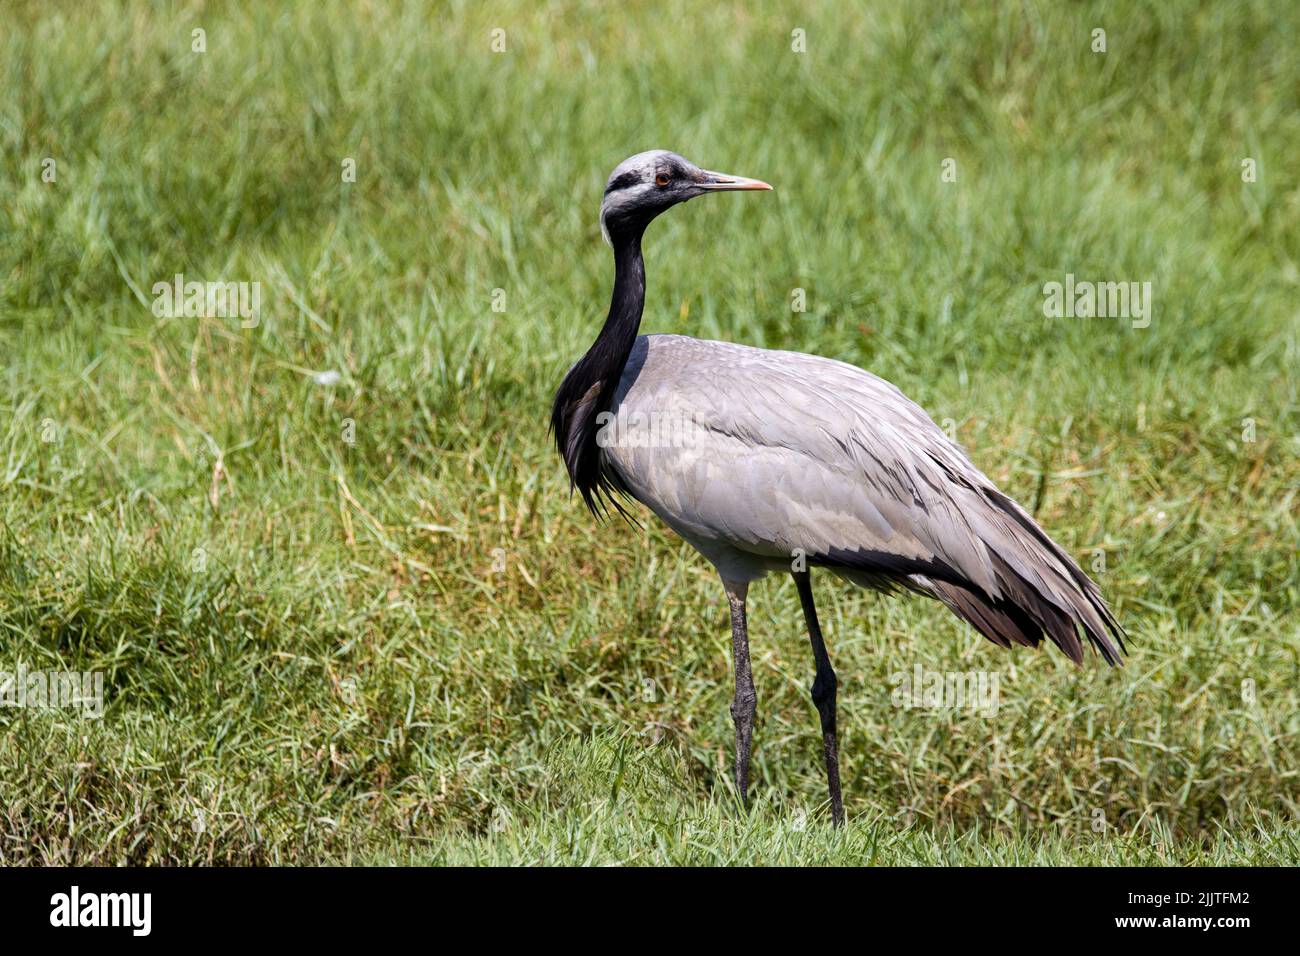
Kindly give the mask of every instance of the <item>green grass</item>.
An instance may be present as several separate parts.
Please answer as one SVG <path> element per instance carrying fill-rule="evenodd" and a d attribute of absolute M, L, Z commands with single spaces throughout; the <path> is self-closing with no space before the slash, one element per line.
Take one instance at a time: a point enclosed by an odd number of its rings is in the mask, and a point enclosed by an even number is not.
<path fill-rule="evenodd" d="M 1300 11 L 1280 3 L 928 4 L 709 6 L 666 0 L 651 4 L 371 3 L 351 22 L 332 4 L 7 3 L 0 19 L 0 447 L 0 666 L 103 671 L 105 717 L 0 707 L 0 862 L 173 863 L 472 862 L 1293 863 L 1300 859 L 1300 558 L 1297 370 L 1300 366 L 1300 63 L 1294 55 Z M 666 215 L 647 236 L 649 295 L 643 327 L 836 356 L 888 377 L 954 430 L 973 458 L 1093 572 L 1134 639 L 1126 668 L 1074 667 L 1053 651 L 1002 653 L 931 602 L 883 599 L 815 577 L 839 689 L 847 832 L 828 828 L 809 656 L 792 584 L 774 578 L 750 592 L 758 712 L 752 807 L 741 813 L 729 792 L 731 685 L 725 603 L 710 567 L 655 523 L 597 526 L 570 496 L 545 430 L 551 393 L 602 321 L 611 268 L 595 219 L 605 175 L 626 155 L 655 145 L 776 185 L 772 195 L 707 198 Z M 1041 287 L 1067 274 L 1153 283 L 1152 324 L 1044 317 Z M 894 707 L 890 677 L 919 665 L 934 672 L 996 670 L 1002 686 L 998 716 Z M 180 271 L 190 279 L 262 282 L 261 322 L 153 316 L 151 287 Z M 1107 53 L 1089 51 L 1093 27 L 1107 28 Z M 792 29 L 806 29 L 808 53 L 790 51 Z M 206 29 L 207 53 L 190 52 L 194 28 Z M 807 312 L 790 311 L 792 289 L 806 289 Z"/>
<path fill-rule="evenodd" d="M 1158 823 L 1120 834 L 1086 820 L 1037 834 L 1033 839 L 981 821 L 959 828 L 951 823 L 935 826 L 900 821 L 883 812 L 868 813 L 841 832 L 829 828 L 825 820 L 764 793 L 744 812 L 724 787 L 705 794 L 692 782 L 689 758 L 673 747 L 646 748 L 642 739 L 632 736 L 565 743 L 549 754 L 537 788 L 526 802 L 500 805 L 484 832 L 436 837 L 429 842 L 360 856 L 359 862 L 388 864 L 497 865 L 835 865 L 941 866 L 960 865 L 1059 865 L 1063 862 L 1097 866 L 1293 865 L 1300 851 L 1300 829 L 1258 819 L 1239 827 L 1214 829 L 1199 840 L 1180 839 Z"/>

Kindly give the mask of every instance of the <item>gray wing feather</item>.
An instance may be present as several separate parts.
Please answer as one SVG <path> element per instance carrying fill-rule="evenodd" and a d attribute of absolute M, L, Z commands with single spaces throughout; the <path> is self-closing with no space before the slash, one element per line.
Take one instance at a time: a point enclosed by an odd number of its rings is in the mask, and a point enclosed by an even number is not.
<path fill-rule="evenodd" d="M 996 643 L 1037 644 L 1044 632 L 1074 660 L 1081 660 L 1080 630 L 1108 661 L 1118 662 L 1123 633 L 1093 583 L 1020 507 L 999 491 L 919 407 L 889 383 L 854 366 L 820 357 L 675 336 L 640 337 L 616 394 L 605 454 L 630 493 L 705 552 L 727 547 L 763 558 L 788 560 L 797 551 L 867 585 L 904 587 L 934 596 Z M 642 448 L 634 435 L 649 421 L 655 424 Z"/>

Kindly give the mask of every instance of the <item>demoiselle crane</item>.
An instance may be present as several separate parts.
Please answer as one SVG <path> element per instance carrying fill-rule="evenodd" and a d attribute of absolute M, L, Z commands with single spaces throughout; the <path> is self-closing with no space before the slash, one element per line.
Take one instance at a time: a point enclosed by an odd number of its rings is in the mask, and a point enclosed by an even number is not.
<path fill-rule="evenodd" d="M 905 590 L 934 597 L 995 644 L 1037 646 L 1045 635 L 1076 663 L 1082 663 L 1084 639 L 1110 664 L 1119 664 L 1125 634 L 1092 581 L 1019 505 L 1001 492 L 923 412 L 893 385 L 853 365 L 817 356 L 672 335 L 638 335 L 645 297 L 642 233 L 656 216 L 680 202 L 712 192 L 772 189 L 762 181 L 704 170 L 671 151 L 653 150 L 627 158 L 609 176 L 600 212 L 601 228 L 614 253 L 615 275 L 609 314 L 593 345 L 565 376 L 553 402 L 552 429 L 572 485 L 599 519 L 627 495 L 645 505 L 717 567 L 729 602 L 734 666 L 735 785 L 746 801 L 756 697 L 750 663 L 746 619 L 748 584 L 772 571 L 791 571 L 800 597 L 816 670 L 810 693 L 820 718 L 833 823 L 843 825 L 836 725 L 836 678 L 819 628 L 808 567 L 822 567 L 856 584 L 886 592 Z"/>

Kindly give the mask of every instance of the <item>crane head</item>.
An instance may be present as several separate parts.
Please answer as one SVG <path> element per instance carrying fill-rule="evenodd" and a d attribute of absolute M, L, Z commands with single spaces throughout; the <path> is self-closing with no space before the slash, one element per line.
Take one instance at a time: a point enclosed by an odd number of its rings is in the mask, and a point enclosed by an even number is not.
<path fill-rule="evenodd" d="M 771 190 L 771 186 L 759 180 L 701 169 L 682 156 L 666 150 L 651 150 L 636 154 L 620 163 L 609 177 L 602 202 L 600 215 L 602 231 L 607 241 L 611 241 L 611 235 L 639 233 L 659 214 L 676 204 L 710 192 L 745 190 Z"/>

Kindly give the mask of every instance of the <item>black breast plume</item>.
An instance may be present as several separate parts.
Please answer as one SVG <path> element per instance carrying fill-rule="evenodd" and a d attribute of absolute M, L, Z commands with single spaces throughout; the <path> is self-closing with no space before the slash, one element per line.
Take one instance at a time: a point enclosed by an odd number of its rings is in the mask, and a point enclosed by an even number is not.
<path fill-rule="evenodd" d="M 601 413 L 608 411 L 637 336 L 645 297 L 645 274 L 640 245 L 641 233 L 639 229 L 632 233 L 611 233 L 615 262 L 615 280 L 608 316 L 599 334 L 588 351 L 568 373 L 556 394 L 552 410 L 551 423 L 558 450 L 565 464 L 573 488 L 579 491 L 591 512 L 599 518 L 607 515 L 609 504 L 626 517 L 618 496 L 627 492 L 616 475 L 605 463 L 597 439 Z"/>

